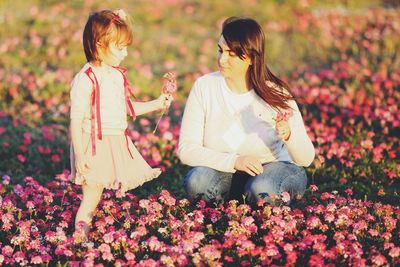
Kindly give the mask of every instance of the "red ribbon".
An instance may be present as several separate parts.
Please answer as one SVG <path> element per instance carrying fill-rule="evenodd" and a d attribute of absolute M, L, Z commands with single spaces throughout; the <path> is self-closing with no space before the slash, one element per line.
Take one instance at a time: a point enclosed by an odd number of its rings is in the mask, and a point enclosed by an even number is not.
<path fill-rule="evenodd" d="M 97 78 L 93 71 L 90 66 L 84 73 L 88 76 L 92 83 L 93 88 L 91 98 L 91 108 L 90 112 L 91 124 L 91 130 L 92 152 L 93 157 L 96 153 L 96 147 L 95 124 L 95 119 L 97 120 L 98 134 L 98 139 L 102 140 L 101 118 L 100 113 L 100 90 Z M 130 97 L 131 96 L 136 98 L 126 76 L 127 69 L 120 67 L 113 67 L 122 73 L 124 81 L 124 90 L 128 114 L 134 118 L 135 120 L 136 116 Z M 129 153 L 132 159 L 133 157 L 131 150 L 130 152 L 128 140 L 129 135 L 128 133 L 128 129 L 126 129 L 124 135 L 125 133 L 126 144 Z"/>

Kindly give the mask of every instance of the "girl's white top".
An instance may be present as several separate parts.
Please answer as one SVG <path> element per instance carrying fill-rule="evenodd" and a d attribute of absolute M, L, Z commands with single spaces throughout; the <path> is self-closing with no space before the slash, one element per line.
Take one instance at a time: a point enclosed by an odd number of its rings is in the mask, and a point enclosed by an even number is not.
<path fill-rule="evenodd" d="M 301 114 L 295 101 L 289 101 L 289 105 L 293 110 L 293 115 L 289 120 L 291 135 L 287 143 L 277 137 L 275 128 L 277 112 L 264 101 L 252 90 L 244 94 L 235 94 L 229 89 L 223 76 L 218 71 L 203 76 L 196 80 L 190 93 L 186 104 L 181 127 L 179 143 L 179 157 L 183 163 L 192 166 L 204 166 L 225 172 L 235 172 L 234 165 L 238 156 L 248 155 L 258 157 L 262 163 L 277 161 L 289 161 L 301 166 L 309 166 L 315 157 L 314 147 L 306 131 Z"/>
<path fill-rule="evenodd" d="M 124 132 L 123 131 L 127 128 L 127 114 L 125 97 L 124 92 L 124 80 L 120 71 L 110 66 L 101 66 L 97 67 L 87 63 L 75 76 L 71 84 L 70 99 L 71 97 L 71 106 L 70 119 L 82 119 L 84 132 L 90 133 L 91 126 L 90 121 L 91 96 L 93 88 L 92 82 L 86 74 L 85 71 L 90 67 L 91 67 L 98 81 L 100 90 L 100 111 L 102 131 L 104 135 Z"/>

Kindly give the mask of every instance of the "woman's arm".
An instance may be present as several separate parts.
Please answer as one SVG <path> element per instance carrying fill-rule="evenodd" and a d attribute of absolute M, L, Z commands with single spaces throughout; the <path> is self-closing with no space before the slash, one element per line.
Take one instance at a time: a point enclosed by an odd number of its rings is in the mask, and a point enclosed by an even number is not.
<path fill-rule="evenodd" d="M 289 104 L 292 109 L 293 107 L 293 115 L 288 121 L 290 129 L 290 136 L 288 140 L 283 140 L 294 162 L 298 165 L 307 167 L 313 162 L 315 155 L 315 150 L 313 145 L 306 131 L 302 117 L 298 107 L 295 101 L 290 101 Z"/>
<path fill-rule="evenodd" d="M 235 172 L 234 166 L 238 156 L 233 153 L 226 153 L 217 151 L 204 147 L 203 143 L 204 137 L 204 132 L 206 115 L 205 110 L 204 100 L 201 94 L 201 89 L 198 84 L 198 82 L 196 82 L 189 96 L 186 104 L 181 126 L 178 151 L 180 160 L 185 164 L 192 166 L 204 166 L 225 172 Z"/>

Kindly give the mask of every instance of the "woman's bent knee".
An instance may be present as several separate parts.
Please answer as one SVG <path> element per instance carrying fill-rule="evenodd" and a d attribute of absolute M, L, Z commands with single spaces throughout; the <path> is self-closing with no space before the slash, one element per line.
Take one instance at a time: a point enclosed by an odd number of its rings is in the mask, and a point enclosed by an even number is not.
<path fill-rule="evenodd" d="M 211 168 L 202 166 L 200 167 L 195 167 L 191 170 L 188 173 L 184 179 L 184 188 L 186 192 L 189 199 L 194 200 L 199 197 L 207 201 L 215 201 L 219 202 L 224 200 L 229 192 L 230 186 L 231 184 L 232 174 L 228 173 L 221 172 Z"/>
<path fill-rule="evenodd" d="M 198 197 L 199 196 L 204 195 L 207 189 L 207 185 L 209 182 L 210 178 L 214 175 L 215 170 L 212 169 L 207 167 L 199 166 L 200 167 L 195 167 L 190 170 L 187 174 L 184 179 L 184 188 L 189 198 L 190 199 L 194 199 Z"/>
<path fill-rule="evenodd" d="M 268 201 L 274 195 L 279 195 L 287 191 L 290 195 L 291 199 L 298 195 L 302 196 L 305 191 L 307 183 L 307 177 L 304 168 L 298 166 L 290 163 L 282 162 L 276 162 L 278 163 L 268 164 L 264 167 L 264 172 L 260 175 L 252 178 L 246 186 L 245 193 L 249 201 L 255 202 L 262 198 Z"/>

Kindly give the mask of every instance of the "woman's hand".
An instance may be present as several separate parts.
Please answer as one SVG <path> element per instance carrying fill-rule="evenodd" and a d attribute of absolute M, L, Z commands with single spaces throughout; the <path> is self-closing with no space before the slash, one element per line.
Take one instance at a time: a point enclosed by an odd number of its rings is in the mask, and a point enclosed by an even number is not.
<path fill-rule="evenodd" d="M 90 167 L 87 160 L 84 155 L 80 156 L 76 156 L 75 161 L 76 172 L 81 175 L 83 175 L 87 174 L 90 169 Z"/>
<path fill-rule="evenodd" d="M 260 160 L 256 157 L 252 156 L 239 156 L 236 160 L 234 168 L 239 171 L 242 171 L 247 173 L 252 176 L 260 175 L 263 171 L 263 167 Z"/>
<path fill-rule="evenodd" d="M 162 93 L 159 97 L 158 100 L 160 103 L 160 109 L 168 109 L 171 104 L 173 100 L 173 98 L 172 94 L 166 94 Z"/>
<path fill-rule="evenodd" d="M 277 136 L 281 139 L 285 141 L 288 141 L 291 135 L 291 132 L 290 127 L 288 121 L 284 120 L 278 120 L 276 124 L 276 128 Z"/>

